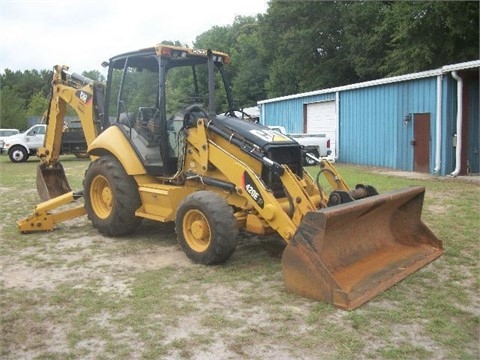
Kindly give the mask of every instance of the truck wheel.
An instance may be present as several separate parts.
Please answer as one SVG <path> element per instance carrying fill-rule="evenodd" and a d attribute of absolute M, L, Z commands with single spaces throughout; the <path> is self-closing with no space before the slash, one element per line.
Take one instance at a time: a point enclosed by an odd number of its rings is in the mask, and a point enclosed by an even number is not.
<path fill-rule="evenodd" d="M 90 163 L 83 182 L 85 206 L 88 217 L 92 222 L 93 227 L 103 234 L 109 236 L 121 236 L 131 233 L 137 229 L 141 223 L 141 219 L 135 216 L 135 211 L 140 207 L 141 203 L 138 191 L 138 187 L 133 177 L 128 175 L 116 158 L 110 155 L 106 155 Z"/>
<path fill-rule="evenodd" d="M 86 152 L 75 152 L 74 155 L 76 158 L 83 159 L 89 158 L 89 154 Z"/>
<path fill-rule="evenodd" d="M 29 157 L 29 155 L 26 149 L 22 146 L 14 146 L 8 152 L 11 162 L 15 163 L 26 162 Z"/>
<path fill-rule="evenodd" d="M 236 220 L 232 209 L 221 196 L 209 191 L 198 191 L 186 197 L 178 207 L 175 225 L 178 241 L 186 254 L 193 262 L 206 265 L 213 265 L 225 262 L 233 253 L 236 247 L 238 231 Z"/>
<path fill-rule="evenodd" d="M 305 152 L 304 161 L 304 165 L 307 166 L 312 166 L 317 164 L 317 162 L 306 155 L 307 152 L 312 154 L 313 155 L 318 158 L 319 156 L 318 152 L 317 150 L 313 150 L 311 151 L 307 151 Z"/>

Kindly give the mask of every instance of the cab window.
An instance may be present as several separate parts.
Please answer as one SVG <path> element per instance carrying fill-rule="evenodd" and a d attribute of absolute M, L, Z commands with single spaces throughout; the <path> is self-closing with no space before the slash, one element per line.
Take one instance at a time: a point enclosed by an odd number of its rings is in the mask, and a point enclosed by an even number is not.
<path fill-rule="evenodd" d="M 37 126 L 30 130 L 27 135 L 29 136 L 33 136 L 39 134 L 45 134 L 45 127 L 41 126 Z"/>

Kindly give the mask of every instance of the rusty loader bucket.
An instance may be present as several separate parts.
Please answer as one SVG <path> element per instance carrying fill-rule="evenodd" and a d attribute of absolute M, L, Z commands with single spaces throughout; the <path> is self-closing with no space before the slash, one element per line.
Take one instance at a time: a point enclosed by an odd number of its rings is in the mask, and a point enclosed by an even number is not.
<path fill-rule="evenodd" d="M 70 192 L 71 190 L 62 165 L 58 163 L 53 166 L 47 166 L 44 164 L 40 164 L 37 168 L 37 180 L 36 178 L 37 191 L 42 201 L 46 201 L 55 198 L 59 196 Z"/>
<path fill-rule="evenodd" d="M 286 288 L 303 296 L 330 303 L 341 309 L 353 310 L 440 256 L 443 252 L 441 241 L 428 229 L 421 219 L 425 188 L 417 186 L 364 199 L 314 212 L 307 213 L 294 236 L 283 253 L 282 266 Z"/>

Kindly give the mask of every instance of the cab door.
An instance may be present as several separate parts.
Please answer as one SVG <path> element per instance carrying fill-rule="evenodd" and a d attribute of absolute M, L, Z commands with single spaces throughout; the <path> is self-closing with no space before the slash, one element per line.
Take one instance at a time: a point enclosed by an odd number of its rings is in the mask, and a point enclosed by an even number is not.
<path fill-rule="evenodd" d="M 46 129 L 45 125 L 38 125 L 31 128 L 26 135 L 26 139 L 25 139 L 27 144 L 30 149 L 37 149 L 43 146 L 44 145 L 44 141 Z"/>

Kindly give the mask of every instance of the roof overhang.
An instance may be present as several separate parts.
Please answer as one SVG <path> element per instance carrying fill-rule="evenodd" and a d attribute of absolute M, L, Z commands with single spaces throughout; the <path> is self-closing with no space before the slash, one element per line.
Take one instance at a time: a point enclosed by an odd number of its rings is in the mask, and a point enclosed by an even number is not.
<path fill-rule="evenodd" d="M 437 76 L 454 71 L 466 70 L 476 68 L 480 68 L 480 59 L 472 61 L 449 65 L 444 66 L 438 69 L 391 77 L 375 80 L 357 83 L 343 86 L 325 89 L 302 93 L 270 99 L 262 100 L 257 102 L 259 105 L 305 97 L 350 90 L 400 82 Z"/>

